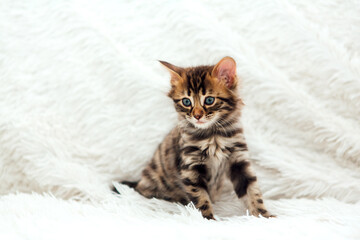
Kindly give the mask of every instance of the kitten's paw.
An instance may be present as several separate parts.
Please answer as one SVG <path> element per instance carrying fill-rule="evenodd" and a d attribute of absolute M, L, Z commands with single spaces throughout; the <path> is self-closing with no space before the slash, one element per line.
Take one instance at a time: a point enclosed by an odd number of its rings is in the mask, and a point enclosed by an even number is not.
<path fill-rule="evenodd" d="M 258 209 L 253 209 L 251 212 L 252 215 L 258 217 L 261 215 L 262 217 L 269 218 L 276 218 L 276 215 L 274 215 L 267 211 L 266 209 L 262 208 L 256 208 Z"/>
<path fill-rule="evenodd" d="M 267 212 L 264 214 L 261 213 L 261 216 L 267 218 L 277 218 L 277 216 L 268 212 Z"/>
<path fill-rule="evenodd" d="M 213 215 L 214 214 L 210 214 L 208 215 L 203 215 L 203 217 L 209 220 L 216 220 Z"/>

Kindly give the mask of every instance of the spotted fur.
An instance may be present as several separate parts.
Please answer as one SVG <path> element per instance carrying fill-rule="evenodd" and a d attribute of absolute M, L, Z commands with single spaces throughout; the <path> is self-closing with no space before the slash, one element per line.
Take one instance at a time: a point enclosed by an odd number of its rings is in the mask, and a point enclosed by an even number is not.
<path fill-rule="evenodd" d="M 166 62 L 160 61 L 171 72 L 171 89 L 167 96 L 173 99 L 175 108 L 179 116 L 179 123 L 165 138 L 159 146 L 147 167 L 143 170 L 141 180 L 137 182 L 122 182 L 133 188 L 145 197 L 150 198 L 154 197 L 184 204 L 191 202 L 200 210 L 205 218 L 214 219 L 212 203 L 220 193 L 224 179 L 229 178 L 233 184 L 235 192 L 239 198 L 247 195 L 247 206 L 251 214 L 256 216 L 260 214 L 265 217 L 271 217 L 270 213 L 265 208 L 261 193 L 257 185 L 257 179 L 250 166 L 248 149 L 243 134 L 243 128 L 240 121 L 242 102 L 238 95 L 238 80 L 236 74 L 236 63 L 231 57 L 225 57 L 216 66 L 202 66 L 187 68 L 180 68 Z M 213 97 L 215 101 L 211 104 L 205 104 L 206 97 Z M 191 100 L 191 106 L 184 105 L 184 98 Z"/>

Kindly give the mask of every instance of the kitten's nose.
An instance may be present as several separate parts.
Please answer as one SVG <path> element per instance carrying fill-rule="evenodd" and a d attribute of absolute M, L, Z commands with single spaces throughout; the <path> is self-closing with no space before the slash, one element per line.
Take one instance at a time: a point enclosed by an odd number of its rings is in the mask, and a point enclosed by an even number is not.
<path fill-rule="evenodd" d="M 196 118 L 198 121 L 202 116 L 202 114 L 197 114 L 193 116 L 195 117 L 193 118 Z"/>
<path fill-rule="evenodd" d="M 194 109 L 193 115 L 195 119 L 199 120 L 203 115 L 203 111 L 200 109 Z"/>

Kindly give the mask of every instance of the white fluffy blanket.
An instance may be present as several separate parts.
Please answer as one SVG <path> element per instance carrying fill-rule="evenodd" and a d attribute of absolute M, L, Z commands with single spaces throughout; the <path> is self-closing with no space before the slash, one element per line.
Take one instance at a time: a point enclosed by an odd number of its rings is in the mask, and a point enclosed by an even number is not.
<path fill-rule="evenodd" d="M 61 1 L 24 1 L 0 0 L 0 183 L 0 239 L 122 239 L 139 237 L 167 239 L 360 239 L 360 4 L 355 1 L 289 1 L 267 0 L 227 1 L 217 0 L 195 1 L 93 1 L 83 0 Z M 143 168 L 164 136 L 176 123 L 176 115 L 171 102 L 166 96 L 169 85 L 169 75 L 156 60 L 160 59 L 182 66 L 213 64 L 226 55 L 234 57 L 238 64 L 238 74 L 243 83 L 242 95 L 246 106 L 243 113 L 245 132 L 252 158 L 268 208 L 279 218 L 267 219 L 247 216 L 244 206 L 229 190 L 215 206 L 215 216 L 219 221 L 206 221 L 193 206 L 183 206 L 155 199 L 145 199 L 127 186 L 117 185 L 122 196 L 112 195 L 109 189 L 113 181 L 138 179 Z"/>

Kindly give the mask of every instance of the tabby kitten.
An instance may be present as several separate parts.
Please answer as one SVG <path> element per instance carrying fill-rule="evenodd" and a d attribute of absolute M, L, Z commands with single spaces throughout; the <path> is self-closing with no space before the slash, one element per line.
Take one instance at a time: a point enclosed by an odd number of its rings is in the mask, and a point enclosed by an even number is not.
<path fill-rule="evenodd" d="M 260 214 L 265 217 L 271 217 L 270 213 L 265 208 L 261 193 L 257 184 L 257 178 L 251 170 L 247 146 L 244 138 L 242 125 L 240 121 L 242 102 L 237 93 L 238 80 L 236 74 L 236 62 L 230 57 L 226 57 L 214 66 L 204 66 L 185 68 L 178 67 L 163 61 L 159 62 L 169 70 L 171 77 L 171 89 L 168 95 L 173 101 L 179 116 L 179 123 L 165 138 L 163 142 L 159 145 L 153 157 L 147 167 L 143 170 L 141 180 L 137 182 L 121 182 L 130 186 L 147 198 L 154 197 L 187 205 L 191 200 L 206 219 L 214 219 L 212 203 L 219 194 L 225 177 L 229 177 L 239 198 L 247 195 L 247 206 L 251 214 L 256 216 Z"/>

